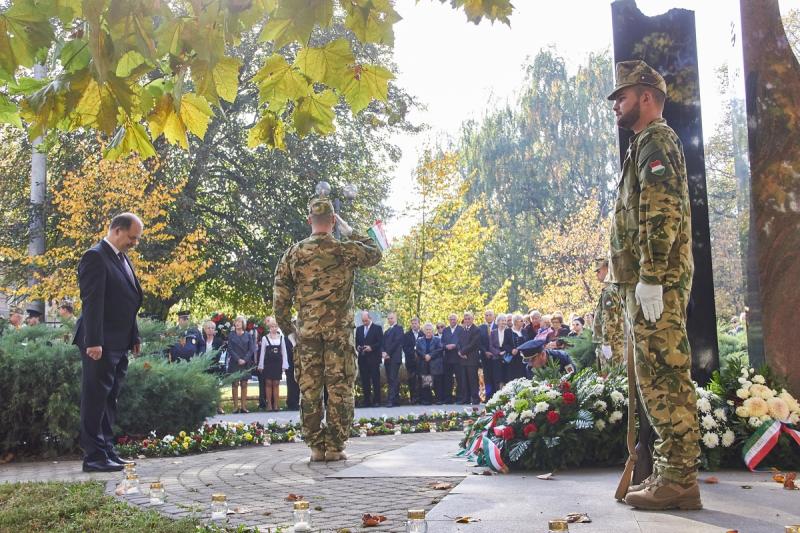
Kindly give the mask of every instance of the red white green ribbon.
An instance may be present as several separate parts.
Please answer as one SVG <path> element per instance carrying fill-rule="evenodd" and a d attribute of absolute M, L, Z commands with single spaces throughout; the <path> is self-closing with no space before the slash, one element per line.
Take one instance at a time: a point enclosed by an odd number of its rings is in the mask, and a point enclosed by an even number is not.
<path fill-rule="evenodd" d="M 497 446 L 489 437 L 487 433 L 484 433 L 483 438 L 483 450 L 490 467 L 494 470 L 503 473 L 508 473 L 509 469 L 505 464 L 502 459 L 500 450 Z"/>
<path fill-rule="evenodd" d="M 760 462 L 767 456 L 777 443 L 782 430 L 788 434 L 800 445 L 800 432 L 787 426 L 778 420 L 773 420 L 762 423 L 745 443 L 742 451 L 744 460 L 748 468 L 753 472 Z"/>

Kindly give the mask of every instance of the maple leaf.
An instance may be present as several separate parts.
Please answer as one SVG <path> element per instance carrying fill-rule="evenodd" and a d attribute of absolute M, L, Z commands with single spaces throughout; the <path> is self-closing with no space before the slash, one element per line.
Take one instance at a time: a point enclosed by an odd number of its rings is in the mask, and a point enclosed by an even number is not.
<path fill-rule="evenodd" d="M 352 109 L 353 113 L 357 113 L 366 108 L 373 99 L 377 99 L 382 101 L 386 101 L 388 94 L 388 81 L 394 78 L 393 74 L 385 68 L 375 65 L 355 65 L 352 70 L 352 74 L 345 85 L 342 91 L 345 99 Z"/>

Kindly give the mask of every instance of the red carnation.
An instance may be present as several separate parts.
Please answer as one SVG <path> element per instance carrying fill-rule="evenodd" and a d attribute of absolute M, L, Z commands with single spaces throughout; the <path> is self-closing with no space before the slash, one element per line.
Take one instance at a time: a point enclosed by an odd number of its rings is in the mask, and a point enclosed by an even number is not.
<path fill-rule="evenodd" d="M 504 427 L 502 431 L 502 438 L 505 440 L 510 440 L 514 438 L 515 437 L 515 433 L 513 427 L 509 425 L 509 426 Z"/>
<path fill-rule="evenodd" d="M 546 415 L 547 421 L 551 424 L 555 424 L 559 421 L 560 417 L 559 413 L 553 410 L 549 410 Z"/>
<path fill-rule="evenodd" d="M 576 399 L 576 395 L 571 392 L 564 392 L 563 397 L 564 403 L 569 405 L 575 403 Z"/>
<path fill-rule="evenodd" d="M 494 413 L 493 418 L 496 420 L 506 415 L 504 413 L 502 410 L 499 410 Z"/>
<path fill-rule="evenodd" d="M 564 381 L 562 382 L 561 383 L 561 387 L 562 391 L 567 391 L 571 390 L 571 386 L 569 382 L 568 381 Z"/>
<path fill-rule="evenodd" d="M 523 427 L 523 434 L 525 438 L 527 438 L 532 434 L 537 432 L 538 430 L 537 426 L 533 423 L 529 423 Z"/>

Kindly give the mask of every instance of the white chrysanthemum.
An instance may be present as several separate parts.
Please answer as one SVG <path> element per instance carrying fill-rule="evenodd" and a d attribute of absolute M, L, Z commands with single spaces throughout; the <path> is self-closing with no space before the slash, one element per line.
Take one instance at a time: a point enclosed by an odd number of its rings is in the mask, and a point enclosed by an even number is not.
<path fill-rule="evenodd" d="M 703 435 L 702 439 L 704 444 L 709 448 L 714 448 L 718 446 L 719 442 L 719 437 L 716 433 L 712 432 L 708 432 Z"/>
<path fill-rule="evenodd" d="M 718 420 L 723 421 L 727 421 L 727 416 L 725 410 L 722 408 L 718 408 L 713 410 L 714 417 Z"/>
<path fill-rule="evenodd" d="M 762 423 L 766 422 L 770 422 L 774 419 L 767 414 L 760 417 L 760 419 Z"/>
<path fill-rule="evenodd" d="M 735 405 L 735 402 L 732 400 L 728 400 L 726 401 L 727 405 L 731 406 Z"/>
<path fill-rule="evenodd" d="M 520 415 L 520 420 L 524 422 L 526 422 L 534 418 L 534 413 L 532 410 L 528 409 L 529 410 L 524 410 Z"/>
<path fill-rule="evenodd" d="M 549 399 L 555 399 L 559 397 L 560 396 L 560 392 L 550 389 L 552 390 L 547 391 L 546 396 Z"/>
<path fill-rule="evenodd" d="M 747 418 L 751 415 L 750 414 L 749 410 L 743 405 L 736 408 L 736 415 L 742 418 Z"/>
<path fill-rule="evenodd" d="M 751 374 L 755 374 L 755 369 L 751 367 L 750 369 L 749 367 L 749 373 Z"/>
<path fill-rule="evenodd" d="M 707 415 L 703 416 L 701 420 L 701 424 L 705 429 L 709 430 L 714 429 L 718 425 L 716 421 L 713 416 L 707 414 Z"/>
<path fill-rule="evenodd" d="M 748 423 L 751 427 L 756 428 L 760 426 L 761 425 L 761 421 L 760 417 L 751 416 L 748 420 Z"/>
<path fill-rule="evenodd" d="M 541 401 L 537 403 L 534 408 L 534 413 L 539 413 L 546 412 L 549 408 L 549 404 L 546 402 Z"/>
<path fill-rule="evenodd" d="M 619 404 L 623 402 L 625 398 L 623 394 L 619 391 L 616 391 L 616 390 L 611 392 L 610 397 L 612 401 L 616 404 Z"/>
<path fill-rule="evenodd" d="M 758 396 L 766 400 L 775 396 L 775 391 L 764 385 L 757 384 L 753 384 L 748 391 L 752 397 Z"/>
<path fill-rule="evenodd" d="M 739 377 L 737 381 L 741 384 L 744 384 L 748 381 L 746 377 Z"/>
<path fill-rule="evenodd" d="M 765 378 L 762 375 L 758 374 L 752 377 L 752 381 L 757 384 L 765 384 L 766 382 Z"/>
<path fill-rule="evenodd" d="M 623 414 L 622 412 L 617 410 L 612 412 L 609 417 L 609 422 L 613 423 L 617 422 L 623 418 Z"/>
<path fill-rule="evenodd" d="M 705 397 L 702 397 L 697 399 L 697 407 L 701 412 L 706 413 L 710 412 L 712 408 L 711 402 Z"/>
<path fill-rule="evenodd" d="M 754 417 L 760 417 L 767 414 L 769 412 L 769 408 L 767 402 L 760 397 L 756 396 L 746 399 L 742 406 L 746 407 L 750 415 Z"/>
<path fill-rule="evenodd" d="M 506 417 L 507 423 L 509 423 L 509 424 L 513 423 L 517 420 L 518 416 L 519 415 L 515 412 L 510 412 Z"/>
<path fill-rule="evenodd" d="M 800 403 L 787 391 L 784 388 L 778 396 L 780 399 L 784 401 L 791 412 L 800 412 Z"/>
<path fill-rule="evenodd" d="M 786 403 L 780 398 L 771 398 L 767 400 L 770 416 L 774 419 L 784 421 L 788 420 L 790 414 L 790 410 Z"/>
<path fill-rule="evenodd" d="M 696 389 L 697 395 L 704 398 L 709 396 L 711 394 L 706 389 L 695 387 Z"/>
<path fill-rule="evenodd" d="M 605 412 L 607 408 L 607 404 L 604 400 L 599 400 L 594 403 L 594 408 L 599 411 L 601 412 Z"/>
<path fill-rule="evenodd" d="M 737 389 L 736 394 L 740 399 L 747 399 L 750 397 L 750 393 L 748 389 L 739 388 L 741 389 Z"/>
<path fill-rule="evenodd" d="M 595 422 L 595 426 L 598 431 L 602 431 L 605 429 L 606 425 L 605 421 L 601 419 L 600 419 L 596 421 Z"/>
<path fill-rule="evenodd" d="M 735 439 L 735 435 L 732 430 L 728 429 L 722 435 L 721 442 L 723 447 L 730 447 L 733 443 Z"/>

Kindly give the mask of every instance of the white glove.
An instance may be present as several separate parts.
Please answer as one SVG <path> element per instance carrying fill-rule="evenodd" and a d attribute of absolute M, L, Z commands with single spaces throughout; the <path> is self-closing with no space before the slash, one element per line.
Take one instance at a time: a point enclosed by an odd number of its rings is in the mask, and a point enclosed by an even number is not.
<path fill-rule="evenodd" d="M 603 345 L 602 344 L 601 349 L 602 354 L 605 359 L 610 360 L 612 357 L 612 350 L 610 345 Z"/>
<path fill-rule="evenodd" d="M 655 322 L 661 317 L 663 310 L 663 289 L 661 285 L 652 285 L 638 282 L 635 289 L 635 296 L 636 302 L 641 308 L 645 319 L 650 322 Z"/>
<path fill-rule="evenodd" d="M 345 237 L 349 237 L 352 233 L 352 228 L 340 217 L 338 213 L 333 216 L 335 216 L 336 224 L 338 227 L 340 233 Z"/>

